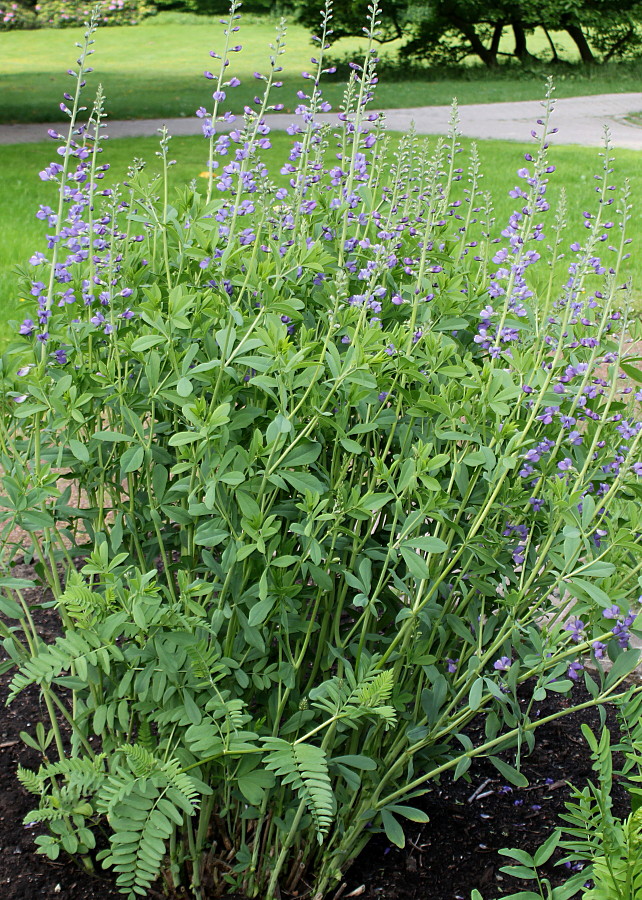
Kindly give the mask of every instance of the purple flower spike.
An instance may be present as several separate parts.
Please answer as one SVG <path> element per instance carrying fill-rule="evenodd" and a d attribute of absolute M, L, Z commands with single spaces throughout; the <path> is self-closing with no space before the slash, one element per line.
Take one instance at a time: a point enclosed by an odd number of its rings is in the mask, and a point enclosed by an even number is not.
<path fill-rule="evenodd" d="M 509 670 L 512 663 L 510 657 L 504 656 L 494 662 L 493 667 L 496 671 L 504 672 Z"/>
<path fill-rule="evenodd" d="M 615 603 L 611 606 L 604 610 L 602 614 L 604 618 L 611 619 L 617 619 L 620 613 L 620 608 Z"/>

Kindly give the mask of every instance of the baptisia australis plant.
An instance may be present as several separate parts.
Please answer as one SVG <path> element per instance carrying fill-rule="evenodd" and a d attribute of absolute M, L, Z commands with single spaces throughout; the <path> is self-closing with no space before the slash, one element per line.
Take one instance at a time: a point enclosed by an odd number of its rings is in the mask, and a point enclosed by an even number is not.
<path fill-rule="evenodd" d="M 495 226 L 475 152 L 465 164 L 456 131 L 430 147 L 411 134 L 393 142 L 370 105 L 376 86 L 376 5 L 371 10 L 365 59 L 354 66 L 339 112 L 332 118 L 321 88 L 332 11 L 327 7 L 280 173 L 271 168 L 270 123 L 287 33 L 279 26 L 267 74 L 256 73 L 257 98 L 239 121 L 223 111 L 233 87 L 239 11 L 234 3 L 207 79 L 213 98 L 199 110 L 209 162 L 206 184 L 171 191 L 171 139 L 162 133 L 157 176 L 135 161 L 124 183 L 107 181 L 101 93 L 84 125 L 80 106 L 96 22 L 90 24 L 64 105 L 71 122 L 54 162 L 40 173 L 59 193 L 38 215 L 49 227 L 47 246 L 30 258 L 33 308 L 3 360 L 2 450 L 5 648 L 15 669 L 10 696 L 37 684 L 51 722 L 26 738 L 44 757 L 39 771 L 18 773 L 40 804 L 27 820 L 49 824 L 39 849 L 54 858 L 62 849 L 114 870 L 126 896 L 144 895 L 157 878 L 198 898 L 227 886 L 265 899 L 304 891 L 315 898 L 331 897 L 349 864 L 376 831 L 403 846 L 403 820 L 426 821 L 418 799 L 440 778 L 464 777 L 476 756 L 489 758 L 505 779 L 523 785 L 519 756 L 534 745 L 538 702 L 583 678 L 595 705 L 614 698 L 639 657 L 627 644 L 636 624 L 641 591 L 639 405 L 639 372 L 627 349 L 627 292 L 619 272 L 628 245 L 629 193 L 613 191 L 608 145 L 602 157 L 595 207 L 578 223 L 567 223 L 564 202 L 549 210 L 551 91 L 514 191 L 515 211 L 506 226 Z M 11 570 L 19 552 L 33 562 L 36 584 L 50 588 L 63 635 L 46 645 L 32 619 L 31 582 Z M 474 744 L 466 725 L 481 715 L 486 733 Z M 109 846 L 95 853 L 96 829 L 107 829 Z"/>

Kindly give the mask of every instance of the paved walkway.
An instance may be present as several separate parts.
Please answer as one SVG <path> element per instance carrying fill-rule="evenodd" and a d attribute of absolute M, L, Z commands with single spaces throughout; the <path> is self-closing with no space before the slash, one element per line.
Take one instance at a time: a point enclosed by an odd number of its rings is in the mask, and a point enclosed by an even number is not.
<path fill-rule="evenodd" d="M 624 118 L 632 113 L 642 112 L 642 93 L 622 93 L 558 99 L 552 123 L 560 129 L 554 139 L 557 143 L 598 146 L 602 143 L 605 125 L 609 126 L 613 147 L 642 150 L 642 128 L 627 123 Z M 520 141 L 529 141 L 531 131 L 542 112 L 541 102 L 537 101 L 521 101 L 486 104 L 473 104 L 460 107 L 461 132 L 464 136 L 479 139 L 491 138 Z M 386 111 L 386 117 L 390 130 L 407 131 L 413 122 L 418 134 L 447 134 L 450 120 L 450 106 L 426 106 Z M 118 121 L 108 121 L 109 135 L 114 138 L 123 137 L 154 136 L 162 125 L 166 124 L 173 136 L 201 134 L 201 121 L 193 117 L 182 118 Z M 48 123 L 42 124 L 0 125 L 0 144 L 23 143 L 47 140 L 46 128 L 62 126 Z M 296 118 L 291 114 L 272 114 L 267 117 L 273 129 L 284 129 Z M 336 116 L 329 114 L 319 118 L 332 122 L 336 122 Z"/>

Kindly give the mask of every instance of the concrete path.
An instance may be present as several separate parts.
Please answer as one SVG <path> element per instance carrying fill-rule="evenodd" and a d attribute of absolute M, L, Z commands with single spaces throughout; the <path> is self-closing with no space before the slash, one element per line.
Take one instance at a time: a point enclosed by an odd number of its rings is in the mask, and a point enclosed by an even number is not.
<path fill-rule="evenodd" d="M 642 150 L 642 128 L 626 123 L 625 116 L 642 111 L 642 93 L 623 93 L 558 99 L 552 123 L 560 129 L 553 141 L 563 144 L 579 144 L 585 146 L 598 146 L 602 143 L 605 125 L 609 126 L 613 147 Z M 521 101 L 486 104 L 473 104 L 460 107 L 460 127 L 463 135 L 472 138 L 529 141 L 531 130 L 542 113 L 540 101 Z M 450 106 L 427 106 L 386 111 L 386 117 L 390 130 L 407 131 L 413 122 L 418 133 L 427 135 L 448 133 Z M 178 118 L 145 120 L 108 121 L 108 130 L 111 137 L 154 136 L 162 125 L 166 124 L 173 136 L 201 134 L 201 121 L 195 117 Z M 33 142 L 47 139 L 47 128 L 63 126 L 54 124 L 0 125 L 0 145 Z M 271 114 L 267 118 L 274 129 L 282 130 L 296 118 L 291 114 Z M 319 117 L 325 121 L 336 122 L 336 117 L 332 114 Z"/>

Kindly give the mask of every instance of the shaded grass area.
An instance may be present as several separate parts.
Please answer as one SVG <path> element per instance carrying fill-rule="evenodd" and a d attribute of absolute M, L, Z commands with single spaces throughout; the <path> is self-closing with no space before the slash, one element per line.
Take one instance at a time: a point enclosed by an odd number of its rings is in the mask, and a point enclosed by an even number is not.
<path fill-rule="evenodd" d="M 27 280 L 34 270 L 25 262 L 35 250 L 45 250 L 46 225 L 34 217 L 39 204 L 55 205 L 55 185 L 41 181 L 37 174 L 52 158 L 52 143 L 0 146 L 0 170 L 3 174 L 3 189 L 0 194 L 0 343 L 5 343 L 11 334 L 10 321 L 24 319 L 30 307 Z M 558 168 L 552 177 L 549 193 L 552 206 L 556 203 L 563 185 L 567 194 L 569 227 L 567 243 L 582 237 L 583 210 L 595 210 L 596 201 L 594 173 L 599 173 L 602 161 L 598 150 L 562 145 L 551 150 L 551 160 Z M 477 142 L 484 179 L 484 189 L 490 191 L 495 201 L 498 234 L 516 204 L 506 194 L 516 181 L 516 171 L 523 163 L 523 153 L 529 148 L 525 145 L 498 141 Z M 128 165 L 135 156 L 147 159 L 151 171 L 156 171 L 156 138 L 116 139 L 106 145 L 105 160 L 111 163 L 110 181 L 124 178 Z M 205 142 L 196 136 L 172 139 L 172 156 L 179 162 L 171 171 L 175 186 L 186 184 L 195 178 L 199 187 L 205 183 L 197 177 L 204 168 L 206 153 Z M 616 153 L 613 184 L 621 184 L 626 177 L 630 180 L 634 219 L 642 205 L 642 171 L 638 152 L 621 150 Z M 273 148 L 265 157 L 273 173 L 277 174 L 292 139 L 283 133 L 274 133 Z M 642 294 L 642 255 L 632 244 L 632 258 L 626 262 L 626 274 L 632 278 L 635 297 Z M 465 166 L 465 151 L 461 155 L 459 164 Z M 468 149 L 472 141 L 462 141 L 463 148 Z M 605 260 L 611 255 L 605 247 Z M 611 218 L 618 221 L 614 209 Z M 434 145 L 436 137 L 427 140 Z"/>
<path fill-rule="evenodd" d="M 89 80 L 89 97 L 100 81 L 104 87 L 111 118 L 142 118 L 193 115 L 195 109 L 210 102 L 212 83 L 203 79 L 203 70 L 216 66 L 209 56 L 210 49 L 222 50 L 222 27 L 214 17 L 172 19 L 162 16 L 135 27 L 105 28 L 96 37 L 95 71 Z M 558 96 L 637 91 L 642 83 L 642 63 L 588 67 L 542 64 L 527 69 L 507 64 L 492 72 L 478 65 L 463 65 L 457 69 L 430 70 L 419 67 L 408 68 L 407 60 L 394 62 L 397 46 L 385 45 L 394 65 L 384 65 L 375 104 L 382 108 L 398 108 L 421 105 L 449 104 L 455 95 L 461 103 L 478 103 L 541 98 L 546 74 L 555 73 Z M 0 32 L 0 123 L 65 120 L 59 108 L 62 93 L 72 80 L 64 75 L 76 57 L 74 42 L 82 39 L 82 29 Z M 259 86 L 252 73 L 266 70 L 275 30 L 275 19 L 253 19 L 243 24 L 238 37 L 244 51 L 235 56 L 228 72 L 241 78 L 241 87 L 229 92 L 229 108 L 237 112 L 253 100 Z M 282 88 L 277 99 L 290 111 L 297 105 L 296 91 L 305 85 L 299 74 L 310 66 L 310 56 L 315 54 L 308 32 L 299 25 L 289 25 L 285 53 L 279 61 L 284 67 Z M 353 38 L 339 41 L 331 47 L 333 57 L 361 55 L 365 40 Z M 327 99 L 336 106 L 343 96 L 343 83 L 336 81 L 326 83 Z"/>

